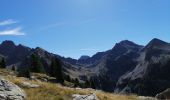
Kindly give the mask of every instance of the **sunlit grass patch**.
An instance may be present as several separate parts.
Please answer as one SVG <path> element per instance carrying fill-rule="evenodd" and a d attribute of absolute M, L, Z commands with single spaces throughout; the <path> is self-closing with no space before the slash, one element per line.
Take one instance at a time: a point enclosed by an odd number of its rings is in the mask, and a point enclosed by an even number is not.
<path fill-rule="evenodd" d="M 91 89 L 72 88 L 66 87 L 68 85 L 68 86 L 73 84 L 70 84 L 72 83 L 66 82 L 65 83 L 66 86 L 63 86 L 59 84 L 47 82 L 45 82 L 38 80 L 32 80 L 22 77 L 17 77 L 11 73 L 14 73 L 9 71 L 8 71 L 4 69 L 0 69 L 0 75 L 3 75 L 5 79 L 6 79 L 16 84 L 20 87 L 26 92 L 27 96 L 27 100 L 72 100 L 72 95 L 75 94 L 83 94 L 81 95 L 95 93 L 99 99 L 100 100 L 138 100 L 138 97 L 135 95 L 122 95 L 110 93 L 100 91 Z M 23 81 L 24 82 L 27 82 L 39 85 L 41 86 L 37 88 L 26 88 L 22 86 Z M 35 75 L 37 77 L 42 78 L 40 77 L 45 78 L 49 76 L 42 74 L 41 74 L 32 74 Z"/>

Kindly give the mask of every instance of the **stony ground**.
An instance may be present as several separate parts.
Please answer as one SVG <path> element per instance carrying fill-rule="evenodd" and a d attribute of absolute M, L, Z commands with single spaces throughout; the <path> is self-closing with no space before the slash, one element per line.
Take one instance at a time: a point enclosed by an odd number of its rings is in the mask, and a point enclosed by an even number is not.
<path fill-rule="evenodd" d="M 17 77 L 15 76 L 15 72 L 10 71 L 2 69 L 0 69 L 0 76 L 9 81 L 12 82 L 17 85 L 24 90 L 27 96 L 27 100 L 73 100 L 73 96 L 78 95 L 84 95 L 95 94 L 99 100 L 154 100 L 154 99 L 149 97 L 145 97 L 133 95 L 122 95 L 111 93 L 107 93 L 102 91 L 90 89 L 72 88 L 67 87 L 59 84 L 47 82 L 47 79 L 51 77 L 49 77 L 43 74 L 32 74 L 34 75 L 34 79 L 32 80 L 25 78 L 21 77 Z M 69 84 L 68 82 L 65 83 Z"/>

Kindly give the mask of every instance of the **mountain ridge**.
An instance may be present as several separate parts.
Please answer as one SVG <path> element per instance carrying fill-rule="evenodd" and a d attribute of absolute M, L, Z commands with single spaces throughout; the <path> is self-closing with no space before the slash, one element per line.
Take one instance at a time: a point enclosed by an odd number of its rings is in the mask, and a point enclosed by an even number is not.
<path fill-rule="evenodd" d="M 16 45 L 11 41 L 5 41 L 0 44 L 0 56 L 4 56 L 7 61 L 7 66 L 11 66 L 13 65 L 25 67 L 30 64 L 24 62 L 24 58 L 25 59 L 29 58 L 33 53 L 42 59 L 43 67 L 44 65 L 46 70 L 49 74 L 49 69 L 53 58 L 56 58 L 62 61 L 63 71 L 66 75 L 69 75 L 74 78 L 78 78 L 80 80 L 85 82 L 88 79 L 93 80 L 96 88 L 111 92 L 124 93 L 136 93 L 142 95 L 150 95 L 152 96 L 158 93 L 162 90 L 162 91 L 170 86 L 166 85 L 166 84 L 170 83 L 170 79 L 167 76 L 170 69 L 168 68 L 170 59 L 170 43 L 162 41 L 162 40 L 154 38 L 145 46 L 139 45 L 132 42 L 128 40 L 125 40 L 115 44 L 113 48 L 103 52 L 99 52 L 90 57 L 85 57 L 85 59 L 80 59 L 66 58 L 62 56 L 55 54 L 49 52 L 39 47 L 31 48 L 24 46 L 20 44 Z M 141 83 L 146 88 L 141 91 Z M 151 91 L 149 87 L 147 87 L 151 85 L 155 88 Z M 153 82 L 157 82 L 157 86 L 153 85 Z M 155 79 L 153 81 L 148 79 Z M 165 87 L 161 87 L 162 84 Z"/>

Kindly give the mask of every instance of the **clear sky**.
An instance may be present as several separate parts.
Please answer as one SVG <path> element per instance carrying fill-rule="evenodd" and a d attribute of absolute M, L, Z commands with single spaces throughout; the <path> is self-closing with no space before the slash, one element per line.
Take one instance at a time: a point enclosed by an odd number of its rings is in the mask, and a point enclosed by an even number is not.
<path fill-rule="evenodd" d="M 99 51 L 104 51 L 112 48 L 116 42 L 127 39 L 136 42 L 136 43 L 144 45 L 152 39 L 156 37 L 165 41 L 170 42 L 170 0 L 0 0 L 0 42 L 7 40 L 13 40 L 17 44 L 21 43 L 32 48 L 38 46 L 43 48 L 53 53 L 59 54 L 63 56 L 77 58 L 82 55 L 92 55 Z"/>

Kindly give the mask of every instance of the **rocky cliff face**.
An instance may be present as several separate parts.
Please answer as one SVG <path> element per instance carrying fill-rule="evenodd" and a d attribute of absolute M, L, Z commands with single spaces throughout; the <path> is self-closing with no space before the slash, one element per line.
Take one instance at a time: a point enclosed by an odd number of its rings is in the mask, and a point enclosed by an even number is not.
<path fill-rule="evenodd" d="M 120 76 L 130 71 L 136 66 L 138 62 L 136 58 L 139 56 L 139 52 L 141 49 L 143 47 L 132 42 L 126 40 L 116 44 L 113 49 L 109 50 L 109 51 L 100 61 L 97 65 L 96 67 L 99 68 L 99 73 L 96 77 L 95 79 L 97 84 L 98 88 L 100 88 L 107 91 L 114 91 L 114 90 L 116 83 Z"/>
<path fill-rule="evenodd" d="M 158 93 L 164 90 L 169 87 L 170 87 L 170 78 L 168 77 L 170 74 L 169 75 L 170 69 L 170 44 L 162 41 L 158 39 L 153 39 L 151 42 L 140 51 L 140 55 L 138 58 L 139 61 L 135 68 L 130 72 L 125 74 L 119 78 L 119 80 L 116 87 L 115 92 L 126 93 L 130 92 L 131 93 L 136 93 L 140 95 L 149 95 L 154 96 Z"/>

